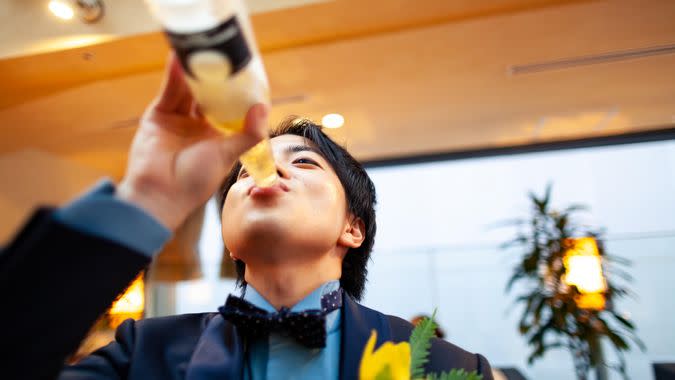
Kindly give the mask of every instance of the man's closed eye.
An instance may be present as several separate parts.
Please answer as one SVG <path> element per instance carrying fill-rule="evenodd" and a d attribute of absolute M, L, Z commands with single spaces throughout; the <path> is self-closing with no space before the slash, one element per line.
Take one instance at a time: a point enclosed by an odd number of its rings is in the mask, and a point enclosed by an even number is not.
<path fill-rule="evenodd" d="M 323 168 L 318 162 L 312 159 L 308 158 L 298 158 L 293 161 L 293 164 L 302 165 L 310 165 L 315 166 L 321 168 Z"/>

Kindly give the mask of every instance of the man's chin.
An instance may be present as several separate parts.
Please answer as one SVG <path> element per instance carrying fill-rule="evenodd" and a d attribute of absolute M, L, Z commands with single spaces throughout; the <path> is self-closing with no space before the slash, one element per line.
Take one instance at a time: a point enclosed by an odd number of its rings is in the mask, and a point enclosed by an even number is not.
<path fill-rule="evenodd" d="M 238 239 L 247 240 L 268 240 L 272 239 L 276 240 L 286 235 L 290 226 L 290 222 L 277 217 L 274 215 L 264 215 L 257 213 L 254 215 L 248 215 L 248 217 L 241 221 L 235 230 L 237 231 Z"/>

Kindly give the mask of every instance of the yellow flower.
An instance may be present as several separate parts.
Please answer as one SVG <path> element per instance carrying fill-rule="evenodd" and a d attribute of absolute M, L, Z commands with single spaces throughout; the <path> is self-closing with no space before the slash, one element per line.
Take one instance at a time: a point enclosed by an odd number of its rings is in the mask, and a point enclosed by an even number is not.
<path fill-rule="evenodd" d="M 389 376 L 385 377 L 392 380 L 410 380 L 411 353 L 409 343 L 405 342 L 395 344 L 391 342 L 386 342 L 374 352 L 373 351 L 376 341 L 377 333 L 373 330 L 364 350 L 360 366 L 360 380 L 375 380 L 378 375 L 383 371 L 387 371 Z"/>

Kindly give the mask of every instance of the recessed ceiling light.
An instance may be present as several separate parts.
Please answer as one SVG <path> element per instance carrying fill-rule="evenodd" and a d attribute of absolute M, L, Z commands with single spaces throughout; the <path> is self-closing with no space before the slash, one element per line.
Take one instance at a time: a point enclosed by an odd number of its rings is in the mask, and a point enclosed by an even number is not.
<path fill-rule="evenodd" d="M 344 122 L 344 118 L 342 115 L 335 113 L 325 115 L 322 119 L 322 125 L 327 128 L 339 128 L 343 126 Z"/>
<path fill-rule="evenodd" d="M 74 10 L 72 6 L 65 2 L 60 0 L 51 0 L 48 5 L 49 10 L 57 17 L 64 20 L 69 20 L 73 18 L 74 14 Z"/>

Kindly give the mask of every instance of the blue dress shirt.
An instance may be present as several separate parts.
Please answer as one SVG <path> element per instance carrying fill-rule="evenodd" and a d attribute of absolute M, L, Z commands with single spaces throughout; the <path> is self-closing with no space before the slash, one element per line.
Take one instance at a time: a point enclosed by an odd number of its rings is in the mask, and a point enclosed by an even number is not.
<path fill-rule="evenodd" d="M 158 221 L 139 207 L 115 197 L 115 188 L 111 180 L 102 180 L 84 195 L 60 209 L 56 210 L 53 216 L 56 220 L 79 231 L 120 244 L 149 256 L 159 252 L 164 244 L 171 238 L 172 233 Z"/>
<path fill-rule="evenodd" d="M 271 333 L 268 337 L 255 340 L 251 344 L 246 355 L 244 370 L 244 380 L 267 380 L 286 379 L 301 380 L 308 379 L 337 380 L 339 376 L 339 368 L 341 337 L 341 310 L 337 309 L 327 314 L 326 319 L 326 347 L 322 349 L 310 349 L 296 342 L 293 338 L 276 333 Z M 339 288 L 339 280 L 327 282 L 315 290 L 297 304 L 291 308 L 292 313 L 310 309 L 321 309 L 321 297 Z M 244 296 L 245 300 L 260 308 L 270 312 L 276 312 L 275 308 L 256 291 L 252 286 L 248 285 Z"/>

